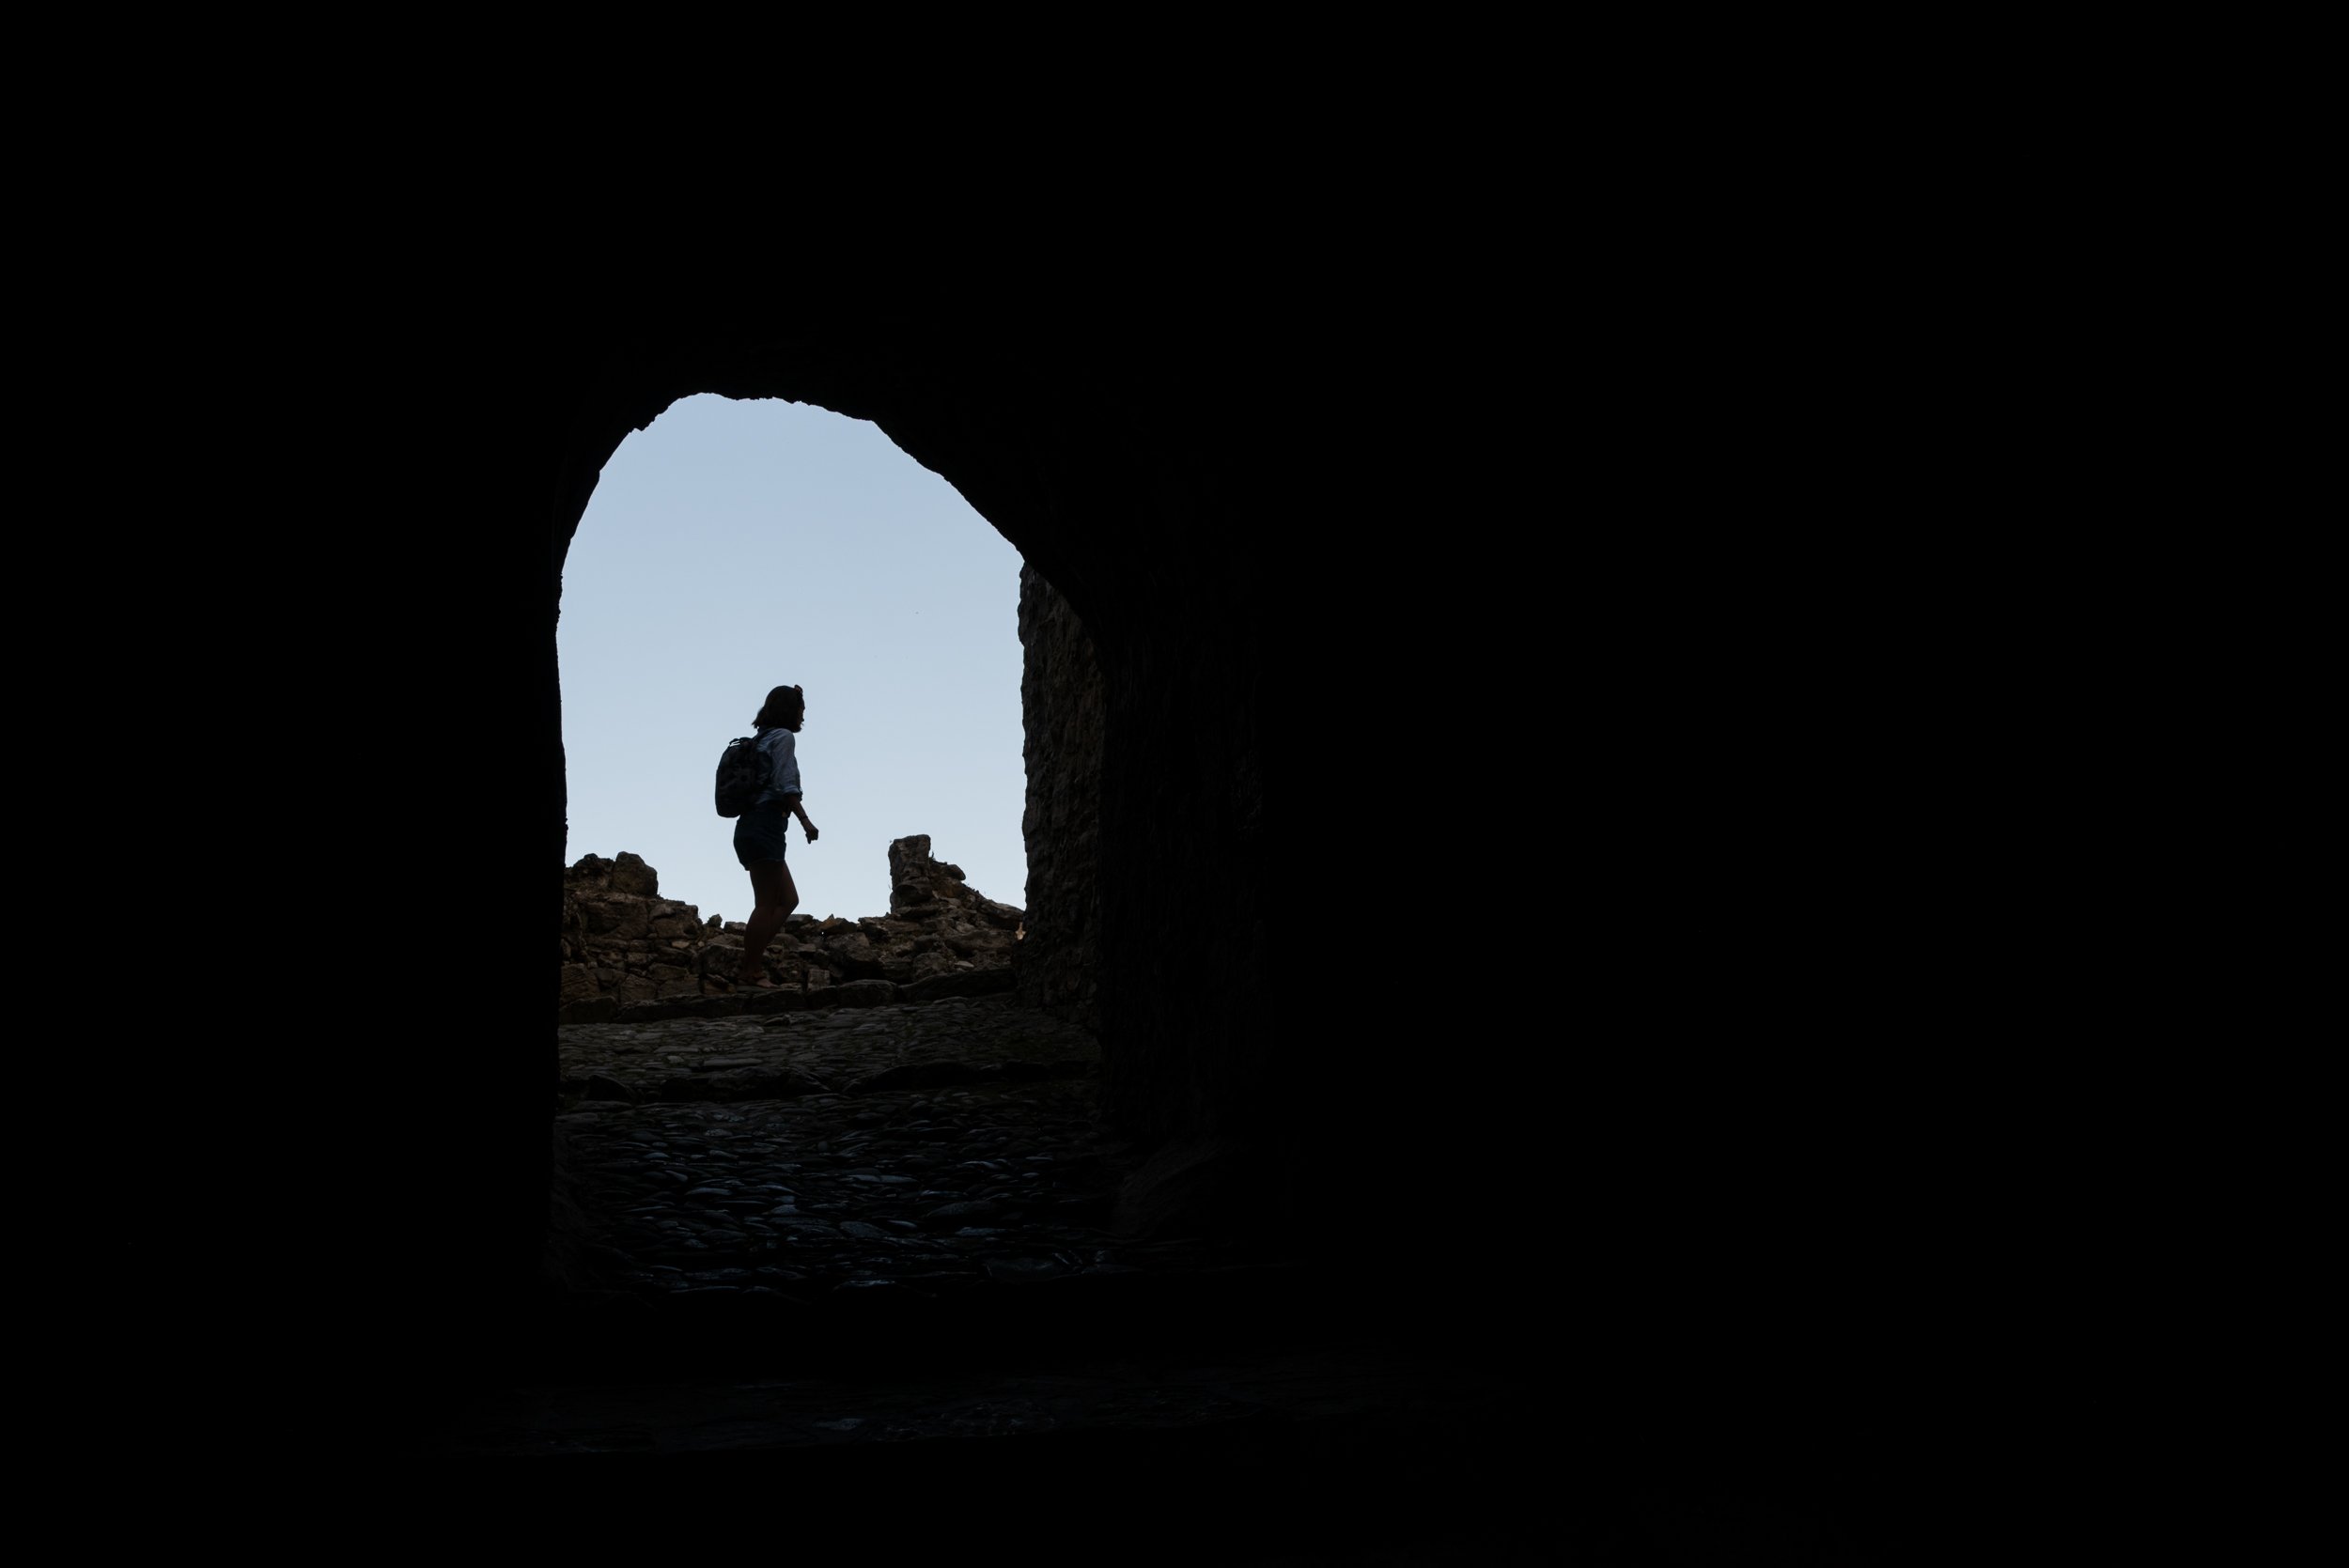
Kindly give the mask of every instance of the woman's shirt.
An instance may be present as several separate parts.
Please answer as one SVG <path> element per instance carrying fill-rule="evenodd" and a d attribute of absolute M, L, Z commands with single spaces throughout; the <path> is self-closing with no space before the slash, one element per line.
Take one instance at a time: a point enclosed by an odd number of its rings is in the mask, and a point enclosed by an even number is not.
<path fill-rule="evenodd" d="M 762 731 L 755 737 L 755 745 L 770 760 L 771 775 L 770 784 L 754 803 L 754 811 L 777 804 L 786 797 L 803 794 L 796 758 L 795 735 L 791 730 L 778 726 Z"/>

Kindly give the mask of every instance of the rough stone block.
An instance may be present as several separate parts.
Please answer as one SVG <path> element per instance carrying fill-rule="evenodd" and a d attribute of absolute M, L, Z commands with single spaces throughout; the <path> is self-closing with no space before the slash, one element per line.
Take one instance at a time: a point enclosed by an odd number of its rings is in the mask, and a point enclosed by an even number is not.
<path fill-rule="evenodd" d="M 614 1016 L 614 1021 L 639 1022 L 676 1017 L 709 1017 L 738 1016 L 743 1011 L 742 1000 L 737 996 L 713 995 L 681 997 L 636 1002 L 620 1008 Z"/>
<path fill-rule="evenodd" d="M 794 988 L 770 991 L 752 991 L 740 993 L 744 1013 L 754 1015 L 804 1011 L 816 1005 L 815 993 L 801 993 Z"/>
<path fill-rule="evenodd" d="M 906 988 L 904 994 L 906 1001 L 926 1001 L 954 997 L 967 997 L 1006 992 L 1015 988 L 1016 977 L 1010 969 L 958 971 L 932 976 Z"/>
<path fill-rule="evenodd" d="M 819 1001 L 816 1005 L 856 1006 L 870 1006 L 893 1003 L 899 999 L 898 987 L 889 981 L 878 979 L 854 980 L 828 989 L 826 993 L 810 993 L 815 996 L 828 996 L 828 1001 Z"/>

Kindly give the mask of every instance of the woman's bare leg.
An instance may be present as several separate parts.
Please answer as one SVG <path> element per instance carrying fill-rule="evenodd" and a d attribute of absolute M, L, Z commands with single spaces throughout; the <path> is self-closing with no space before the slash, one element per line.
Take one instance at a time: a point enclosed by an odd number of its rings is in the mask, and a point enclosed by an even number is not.
<path fill-rule="evenodd" d="M 748 869 L 755 898 L 754 908 L 747 923 L 742 961 L 736 979 L 739 985 L 768 985 L 761 955 L 797 905 L 796 887 L 784 861 L 756 862 Z"/>

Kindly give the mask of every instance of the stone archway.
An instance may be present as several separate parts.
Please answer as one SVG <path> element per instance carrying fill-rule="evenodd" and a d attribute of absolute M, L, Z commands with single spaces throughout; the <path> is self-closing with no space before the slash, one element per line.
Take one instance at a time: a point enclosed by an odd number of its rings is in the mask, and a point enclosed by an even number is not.
<path fill-rule="evenodd" d="M 1262 800 L 1264 770 L 1257 705 L 1264 634 L 1240 519 L 1216 507 L 1208 442 L 1169 448 L 1174 411 L 1157 398 L 1128 408 L 1068 405 L 1053 389 L 1085 383 L 1081 357 L 1057 365 L 1032 343 L 1012 392 L 999 354 L 934 344 L 935 358 L 910 361 L 862 345 L 786 335 L 757 344 L 723 336 L 661 341 L 608 363 L 599 396 L 582 410 L 557 523 L 557 559 L 583 510 L 596 466 L 677 397 L 695 392 L 792 398 L 872 421 L 910 455 L 955 483 L 1092 635 L 1100 682 L 1098 733 L 1031 755 L 1030 772 L 1098 774 L 1100 821 L 1096 854 L 1099 915 L 1069 966 L 1092 977 L 1105 1045 L 1105 1112 L 1122 1132 L 1151 1144 L 1239 1136 L 1268 1109 L 1264 1096 Z M 1189 984 L 1171 986 L 1164 955 L 1178 951 Z"/>
<path fill-rule="evenodd" d="M 301 427 L 319 442 L 288 458 L 286 540 L 257 540 L 276 573 L 253 627 L 205 605 L 177 646 L 213 723 L 291 665 L 316 722 L 212 753 L 214 793 L 267 796 L 243 820 L 322 870 L 251 896 L 289 904 L 301 957 L 232 1065 L 274 1093 L 252 1121 L 258 1183 L 198 1192 L 214 1215 L 315 1196 L 318 1225 L 267 1234 L 299 1291 L 236 1304 L 249 1325 L 334 1338 L 411 1416 L 529 1340 L 553 1063 L 543 949 L 559 911 L 564 780 L 554 632 L 561 552 L 604 459 L 627 432 L 689 393 L 789 397 L 870 420 L 959 488 L 1085 617 L 1104 671 L 1099 984 L 1118 1116 L 1165 1147 L 1228 1138 L 1356 1243 L 1369 1282 L 1451 1333 L 1547 1346 L 1553 1297 L 1522 1289 L 1520 1238 L 1572 1285 L 1576 1351 L 1594 1363 L 1793 1365 L 1797 1348 L 1859 1388 L 1872 1353 L 1909 1354 L 1888 1250 L 1929 1230 L 1961 1160 L 1945 1134 L 1971 1102 L 1931 1079 L 1999 983 L 1995 963 L 1953 964 L 1996 929 L 1934 835 L 1967 811 L 1890 767 L 1875 739 L 1915 688 L 1952 589 L 1946 545 L 1899 511 L 1920 441 L 1868 412 L 1846 420 L 1769 354 L 1722 355 L 1703 309 L 1634 285 L 1594 343 L 1563 343 L 1549 293 L 1458 303 L 1423 294 L 1299 335 L 1299 307 L 1013 311 L 988 301 L 827 319 L 735 296 L 693 307 L 599 301 L 516 324 L 488 305 L 359 326 L 285 383 L 355 394 Z M 459 894 L 515 927 L 444 991 L 415 986 L 401 950 L 447 925 Z M 356 732 L 366 749 L 365 786 L 320 799 L 303 770 L 348 754 Z M 1437 1251 L 1397 1260 L 1386 1240 L 1430 1233 Z M 122 1281 L 149 1285 L 156 1271 L 129 1246 Z M 219 1268 L 225 1220 L 188 1261 Z M 267 1119 L 308 1139 L 295 1160 Z"/>
<path fill-rule="evenodd" d="M 1284 568 L 1262 551 L 1261 442 L 1208 395 L 1196 341 L 1180 322 L 1152 323 L 1110 349 L 1082 323 L 983 322 L 932 316 L 823 325 L 646 318 L 515 337 L 488 331 L 451 338 L 449 372 L 467 396 L 438 396 L 422 372 L 384 390 L 381 414 L 342 458 L 334 481 L 366 493 L 375 552 L 364 576 L 344 577 L 296 640 L 378 733 L 361 838 L 370 868 L 359 930 L 413 941 L 445 922 L 450 895 L 519 918 L 510 964 L 490 956 L 417 1002 L 433 1020 L 424 1037 L 406 1005 L 350 1009 L 350 968 L 331 957 L 350 933 L 320 928 L 305 1008 L 337 1019 L 333 1070 L 378 1079 L 420 1048 L 461 1076 L 450 1092 L 404 1096 L 374 1140 L 337 1140 L 331 1156 L 362 1191 L 338 1199 L 337 1212 L 366 1215 L 347 1286 L 397 1332 L 388 1347 L 420 1389 L 490 1374 L 530 1345 L 544 1306 L 537 1271 L 547 1219 L 556 1048 L 528 909 L 560 923 L 565 786 L 556 636 L 561 561 L 603 462 L 626 436 L 686 395 L 790 398 L 874 422 L 914 458 L 946 476 L 1082 616 L 1101 666 L 1097 986 L 1107 1110 L 1139 1144 L 1176 1151 L 1164 1190 L 1236 1224 L 1283 1207 L 1286 1176 L 1314 1163 L 1316 1123 L 1294 1116 L 1312 1037 L 1280 1029 L 1268 978 L 1271 752 L 1263 715 L 1291 660 L 1270 646 L 1264 615 Z M 351 841 L 347 802 L 281 831 L 321 845 Z M 318 1041 L 288 1027 L 287 1061 L 320 1072 Z"/>

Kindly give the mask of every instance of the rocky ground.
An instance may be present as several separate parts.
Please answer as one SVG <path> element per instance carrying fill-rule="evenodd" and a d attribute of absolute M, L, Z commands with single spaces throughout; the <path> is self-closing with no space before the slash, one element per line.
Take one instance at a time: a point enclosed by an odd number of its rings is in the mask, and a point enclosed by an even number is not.
<path fill-rule="evenodd" d="M 1658 1462 L 1557 1364 L 1458 1333 L 1456 1311 L 1425 1331 L 1411 1317 L 1431 1279 L 1465 1295 L 1555 1290 L 1554 1258 L 1451 1258 L 1440 1235 L 1398 1236 L 1392 1255 L 1355 1268 L 1269 1240 L 1124 1234 L 1111 1223 L 1127 1152 L 1104 1140 L 1095 1116 L 1099 1048 L 1086 1032 L 1000 995 L 882 1001 L 811 1008 L 801 997 L 701 998 L 735 1012 L 562 1027 L 555 1262 L 568 1288 L 534 1364 L 455 1410 L 432 1444 L 441 1482 L 593 1550 L 616 1551 L 623 1541 L 805 1543 L 893 1563 L 942 1552 L 1034 1560 L 1303 1564 L 1862 1561 L 1813 1495 L 1786 1495 L 1779 1480 Z M 1401 1143 L 1389 1181 L 1411 1176 Z"/>
<path fill-rule="evenodd" d="M 915 1001 L 1011 988 L 1025 914 L 1021 909 L 988 898 L 967 883 L 959 867 L 932 857 L 927 835 L 909 835 L 889 845 L 890 907 L 886 914 L 852 920 L 794 913 L 761 955 L 767 975 L 818 1008 L 879 996 Z M 687 1003 L 721 1001 L 738 992 L 746 928 L 742 922 L 704 921 L 695 907 L 660 896 L 658 871 L 625 850 L 613 861 L 587 854 L 565 871 L 557 1016 L 563 1024 L 649 1019 L 693 1011 Z"/>
<path fill-rule="evenodd" d="M 1180 1237 L 1143 1243 L 1109 1231 L 1114 1173 L 1095 1121 L 1097 1044 L 1083 1031 L 996 996 L 941 1001 L 565 1027 L 559 1138 L 577 1220 L 575 1258 L 583 1288 L 650 1297 L 694 1292 L 771 1293 L 802 1303 L 850 1290 L 952 1297 L 990 1283 L 1121 1274 L 1153 1267 L 1186 1271 L 1243 1261 L 1235 1250 Z"/>

